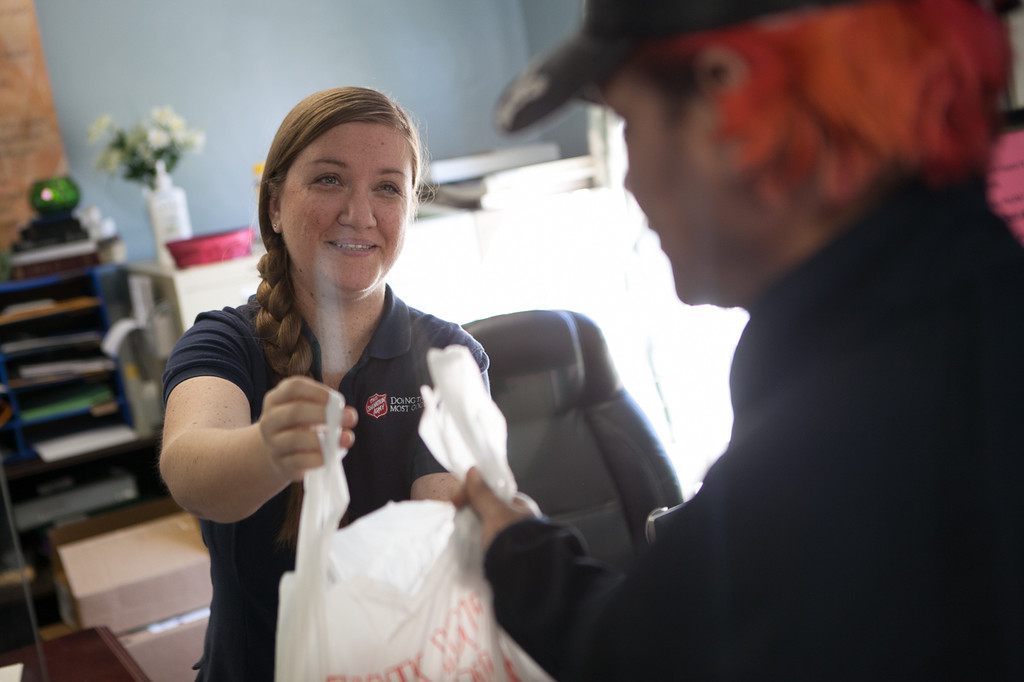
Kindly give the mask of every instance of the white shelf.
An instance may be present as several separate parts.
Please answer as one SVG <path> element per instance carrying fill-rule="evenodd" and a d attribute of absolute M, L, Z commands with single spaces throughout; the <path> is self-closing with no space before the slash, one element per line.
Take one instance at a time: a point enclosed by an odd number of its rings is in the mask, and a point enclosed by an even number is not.
<path fill-rule="evenodd" d="M 181 269 L 170 268 L 154 262 L 141 262 L 128 265 L 129 275 L 147 275 L 152 283 L 154 303 L 165 302 L 172 311 L 173 333 L 178 336 L 191 327 L 197 315 L 202 312 L 243 305 L 255 291 L 260 281 L 257 265 L 262 252 L 235 259 Z"/>

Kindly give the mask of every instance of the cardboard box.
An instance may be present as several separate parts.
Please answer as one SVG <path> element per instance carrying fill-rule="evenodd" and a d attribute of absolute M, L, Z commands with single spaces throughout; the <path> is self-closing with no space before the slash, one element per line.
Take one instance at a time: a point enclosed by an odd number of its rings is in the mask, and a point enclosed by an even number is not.
<path fill-rule="evenodd" d="M 123 646 L 144 671 L 151 682 L 194 682 L 197 673 L 192 666 L 201 658 L 209 610 L 201 610 L 179 618 L 150 626 L 145 629 L 122 635 L 118 638 Z"/>
<path fill-rule="evenodd" d="M 137 505 L 51 529 L 49 534 L 53 552 L 53 570 L 62 617 L 70 626 L 82 628 L 103 625 L 120 634 L 209 606 L 212 594 L 209 572 L 209 554 L 202 540 L 197 519 L 182 510 L 169 497 Z"/>

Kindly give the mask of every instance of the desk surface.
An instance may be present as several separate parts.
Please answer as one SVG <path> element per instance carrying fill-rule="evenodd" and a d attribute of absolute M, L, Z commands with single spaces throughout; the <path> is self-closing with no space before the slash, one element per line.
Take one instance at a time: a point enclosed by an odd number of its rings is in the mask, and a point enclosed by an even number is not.
<path fill-rule="evenodd" d="M 42 643 L 49 682 L 151 682 L 148 678 L 108 628 L 102 626 L 78 631 Z M 25 666 L 22 676 L 22 682 L 45 682 L 37 658 L 36 647 L 31 646 L 9 652 L 0 653 L 0 667 L 22 662 Z"/>

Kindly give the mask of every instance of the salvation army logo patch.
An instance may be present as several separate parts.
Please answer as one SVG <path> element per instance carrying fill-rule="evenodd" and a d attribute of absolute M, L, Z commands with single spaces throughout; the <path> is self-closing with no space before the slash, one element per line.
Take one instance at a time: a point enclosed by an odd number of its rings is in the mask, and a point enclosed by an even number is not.
<path fill-rule="evenodd" d="M 374 394 L 368 398 L 365 407 L 366 414 L 377 419 L 385 416 L 388 412 L 388 400 L 386 394 Z"/>

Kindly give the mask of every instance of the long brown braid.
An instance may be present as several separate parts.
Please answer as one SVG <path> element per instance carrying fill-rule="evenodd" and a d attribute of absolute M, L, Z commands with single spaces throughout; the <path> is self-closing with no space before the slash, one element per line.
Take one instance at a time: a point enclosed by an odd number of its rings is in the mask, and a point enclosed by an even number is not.
<path fill-rule="evenodd" d="M 262 280 L 255 294 L 261 310 L 256 315 L 255 326 L 271 375 L 271 383 L 275 384 L 286 376 L 311 375 L 312 351 L 309 342 L 302 333 L 303 320 L 297 308 L 290 273 L 290 259 L 282 234 L 275 231 L 269 215 L 271 198 L 281 191 L 288 171 L 297 156 L 312 142 L 337 125 L 354 122 L 383 124 L 401 133 L 409 143 L 412 159 L 412 185 L 415 197 L 420 188 L 424 155 L 418 131 L 409 114 L 387 96 L 375 90 L 357 87 L 339 87 L 315 93 L 298 103 L 284 119 L 268 151 L 259 193 L 258 216 L 261 236 L 267 252 L 257 264 Z M 302 482 L 291 483 L 286 515 L 277 538 L 281 546 L 295 547 L 302 499 Z"/>

